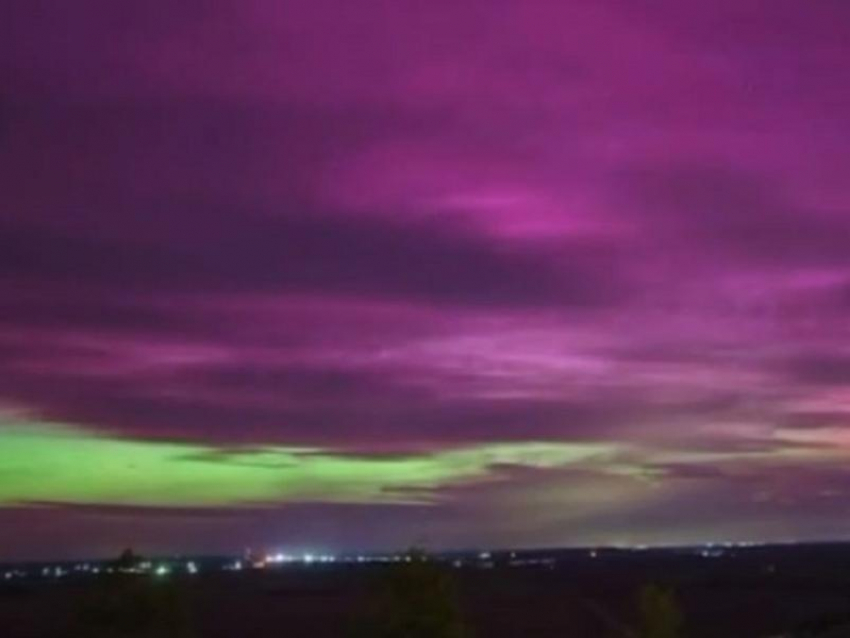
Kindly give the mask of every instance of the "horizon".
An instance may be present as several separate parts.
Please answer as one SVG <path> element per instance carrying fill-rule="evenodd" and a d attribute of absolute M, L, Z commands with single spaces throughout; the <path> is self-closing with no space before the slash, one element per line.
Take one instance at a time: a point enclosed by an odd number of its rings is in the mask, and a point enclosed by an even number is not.
<path fill-rule="evenodd" d="M 112 555 L 61 557 L 27 557 L 11 560 L 0 559 L 0 566 L 7 567 L 30 565 L 108 563 L 116 561 L 124 551 L 130 550 L 136 559 L 147 561 L 211 560 L 230 559 L 242 561 L 248 552 L 264 560 L 267 567 L 349 565 L 384 563 L 398 561 L 414 552 L 439 560 L 462 556 L 472 557 L 485 562 L 491 557 L 520 557 L 525 554 L 572 553 L 593 554 L 592 558 L 597 558 L 596 553 L 693 552 L 715 549 L 745 551 L 784 548 L 838 546 L 850 546 L 850 538 L 841 539 L 758 541 L 710 541 L 685 544 L 630 545 L 625 544 L 522 547 L 450 547 L 440 548 L 402 547 L 336 552 L 328 548 L 291 548 L 279 543 L 266 548 L 246 548 L 218 553 L 198 553 L 190 551 L 176 551 L 168 553 L 149 553 L 126 547 Z M 285 560 L 269 560 L 283 555 Z M 487 554 L 487 558 L 482 558 L 482 554 Z"/>
<path fill-rule="evenodd" d="M 684 0 L 398 0 L 242 0 L 124 3 L 102 0 L 10 0 L 0 30 L 0 560 L 48 552 L 68 556 L 112 554 L 125 547 L 196 548 L 201 553 L 285 541 L 298 547 L 515 546 L 702 544 L 702 538 L 800 540 L 848 536 L 850 513 L 850 73 L 850 3 L 839 1 Z"/>

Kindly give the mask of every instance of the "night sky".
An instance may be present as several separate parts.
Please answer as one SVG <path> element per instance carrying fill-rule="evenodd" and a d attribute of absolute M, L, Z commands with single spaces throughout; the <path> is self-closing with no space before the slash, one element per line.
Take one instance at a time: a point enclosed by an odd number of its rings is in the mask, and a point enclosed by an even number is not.
<path fill-rule="evenodd" d="M 844 538 L 850 536 L 850 9 L 847 0 L 144 0 L 6 0 L 0 13 L 0 558 L 108 555 L 130 545 L 141 551 L 240 551 L 244 546 L 326 550 L 411 546 L 453 547 Z"/>

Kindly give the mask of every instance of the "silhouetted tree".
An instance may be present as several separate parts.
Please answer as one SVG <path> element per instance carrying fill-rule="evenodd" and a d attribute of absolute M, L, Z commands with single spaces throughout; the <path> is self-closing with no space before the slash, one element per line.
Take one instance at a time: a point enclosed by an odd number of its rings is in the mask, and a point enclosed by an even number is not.
<path fill-rule="evenodd" d="M 123 570 L 128 570 L 136 567 L 141 562 L 141 558 L 135 554 L 132 548 L 127 548 L 122 552 L 114 563 L 116 568 Z"/>
<path fill-rule="evenodd" d="M 365 630 L 357 633 L 374 638 L 464 638 L 468 636 L 460 612 L 454 580 L 450 572 L 442 566 L 430 560 L 421 552 L 410 552 L 410 561 L 390 567 L 382 580 L 376 599 L 372 617 Z"/>
<path fill-rule="evenodd" d="M 640 638 L 679 638 L 683 620 L 682 614 L 675 597 L 672 591 L 653 585 L 648 585 L 641 590 L 638 601 L 641 625 L 639 634 Z"/>

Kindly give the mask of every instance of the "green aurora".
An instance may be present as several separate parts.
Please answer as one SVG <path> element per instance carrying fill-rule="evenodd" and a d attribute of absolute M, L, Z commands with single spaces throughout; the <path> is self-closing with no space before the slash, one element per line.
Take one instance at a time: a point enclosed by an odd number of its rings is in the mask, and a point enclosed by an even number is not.
<path fill-rule="evenodd" d="M 614 446 L 596 443 L 530 442 L 483 444 L 418 454 L 398 455 L 358 455 L 311 448 L 269 446 L 246 449 L 215 447 L 198 443 L 112 438 L 71 426 L 45 423 L 0 424 L 0 505 L 21 505 L 35 503 L 185 507 L 207 507 L 293 502 L 424 504 L 434 501 L 436 490 L 457 484 L 499 479 L 499 468 L 514 466 L 537 468 L 555 468 L 606 461 L 615 451 Z"/>

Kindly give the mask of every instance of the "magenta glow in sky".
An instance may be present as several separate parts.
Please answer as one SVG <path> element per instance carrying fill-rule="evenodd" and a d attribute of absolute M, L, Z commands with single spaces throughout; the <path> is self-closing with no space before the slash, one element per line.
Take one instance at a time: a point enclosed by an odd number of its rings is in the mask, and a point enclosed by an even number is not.
<path fill-rule="evenodd" d="M 575 0 L 198 1 L 10 0 L 0 21 L 0 424 L 8 432 L 68 432 L 105 450 L 142 450 L 162 463 L 161 450 L 201 450 L 223 461 L 285 449 L 333 460 L 328 466 L 303 461 L 318 484 L 300 483 L 297 503 L 263 477 L 263 500 L 245 504 L 242 492 L 214 507 L 216 483 L 197 507 L 143 492 L 87 500 L 54 502 L 40 489 L 0 504 L 0 548 L 10 556 L 111 552 L 127 544 L 150 550 L 229 550 L 242 545 L 289 544 L 331 547 L 518 545 L 845 537 L 850 509 L 850 84 L 850 6 L 842 0 L 792 1 Z M 392 477 L 370 476 L 366 499 L 339 494 L 339 468 L 393 468 Z M 22 481 L 8 456 L 0 449 L 0 481 Z M 440 478 L 414 476 L 424 466 Z"/>

